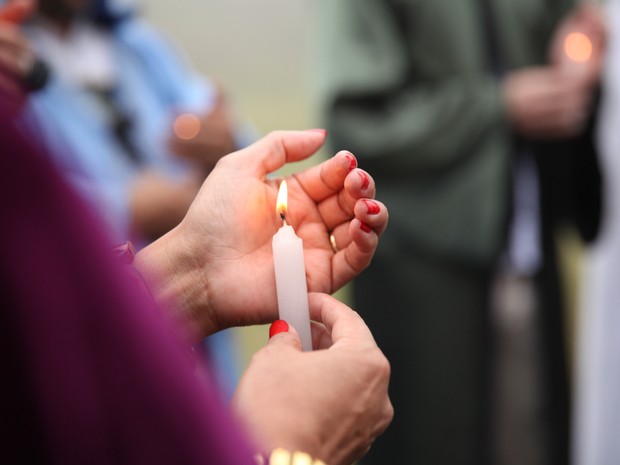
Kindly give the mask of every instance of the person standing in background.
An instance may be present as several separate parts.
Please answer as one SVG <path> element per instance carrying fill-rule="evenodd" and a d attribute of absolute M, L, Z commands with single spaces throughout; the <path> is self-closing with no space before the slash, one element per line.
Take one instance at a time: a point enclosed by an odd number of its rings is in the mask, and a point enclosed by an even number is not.
<path fill-rule="evenodd" d="M 204 179 L 220 157 L 248 144 L 253 137 L 245 127 L 235 123 L 222 91 L 207 79 L 196 74 L 170 42 L 137 15 L 132 3 L 107 0 L 17 0 L 2 2 L 5 12 L 17 12 L 0 21 L 0 61 L 5 93 L 10 93 L 12 82 L 22 83 L 36 65 L 49 71 L 47 79 L 39 83 L 39 88 L 27 95 L 21 117 L 22 128 L 28 136 L 40 142 L 62 173 L 103 219 L 113 239 L 120 243 L 130 238 L 140 248 L 173 228 L 183 217 Z M 208 339 L 208 352 L 227 391 L 231 393 L 238 378 L 237 356 L 232 333 L 222 333 Z"/>
<path fill-rule="evenodd" d="M 147 243 L 176 225 L 185 212 L 204 178 L 220 157 L 251 142 L 243 127 L 235 124 L 222 92 L 206 78 L 197 75 L 171 43 L 147 23 L 139 18 L 130 2 L 117 2 L 109 0 L 40 0 L 30 18 L 23 18 L 23 29 L 4 20 L 0 25 L 6 32 L 0 44 L 7 56 L 18 64 L 34 60 L 44 63 L 49 70 L 49 77 L 42 89 L 29 95 L 24 117 L 26 129 L 30 135 L 41 140 L 54 157 L 55 162 L 76 186 L 107 219 L 112 231 L 120 241 L 131 236 L 138 243 Z M 7 4 L 35 5 L 31 0 L 17 0 Z M 10 52 L 18 46 L 22 49 L 12 57 Z"/>
<path fill-rule="evenodd" d="M 606 37 L 598 10 L 561 0 L 466 1 L 428 0 L 323 0 L 319 19 L 321 47 L 320 92 L 333 149 L 349 147 L 381 183 L 381 193 L 391 211 L 391 226 L 371 268 L 354 285 L 355 306 L 368 322 L 394 369 L 389 391 L 397 412 L 393 424 L 362 463 L 367 464 L 417 463 L 421 464 L 478 465 L 489 462 L 492 444 L 489 424 L 491 368 L 491 309 L 515 306 L 517 313 L 533 315 L 535 323 L 538 403 L 522 428 L 536 436 L 521 443 L 516 435 L 510 438 L 515 454 L 506 463 L 538 447 L 541 464 L 567 464 L 569 395 L 560 286 L 554 247 L 554 228 L 564 220 L 574 221 L 587 240 L 597 234 L 600 173 L 587 138 Z M 594 55 L 575 72 L 564 56 L 563 41 L 569 31 L 582 31 L 590 37 Z"/>

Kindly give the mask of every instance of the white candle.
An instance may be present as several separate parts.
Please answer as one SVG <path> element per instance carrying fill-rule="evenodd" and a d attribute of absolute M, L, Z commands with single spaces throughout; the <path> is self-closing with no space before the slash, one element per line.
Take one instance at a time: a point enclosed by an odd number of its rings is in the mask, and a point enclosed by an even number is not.
<path fill-rule="evenodd" d="M 303 251 L 303 242 L 295 233 L 292 226 L 286 224 L 285 217 L 287 205 L 287 190 L 286 183 L 284 180 L 280 187 L 276 211 L 282 218 L 284 224 L 273 237 L 272 244 L 279 314 L 280 319 L 285 320 L 296 329 L 300 336 L 303 350 L 312 351 L 312 341 L 311 337 L 307 287 Z"/>

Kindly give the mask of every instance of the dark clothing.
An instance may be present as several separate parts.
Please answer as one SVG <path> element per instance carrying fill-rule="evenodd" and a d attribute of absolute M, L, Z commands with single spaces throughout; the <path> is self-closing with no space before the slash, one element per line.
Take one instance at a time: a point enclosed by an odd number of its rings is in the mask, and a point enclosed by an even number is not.
<path fill-rule="evenodd" d="M 571 9 L 572 0 L 324 0 L 319 23 L 323 62 L 320 87 L 333 150 L 349 149 L 359 158 L 360 166 L 374 175 L 380 199 L 390 208 L 390 225 L 370 267 L 355 283 L 355 307 L 364 317 L 392 365 L 391 398 L 395 408 L 394 423 L 376 443 L 363 464 L 483 465 L 488 462 L 490 370 L 490 286 L 501 255 L 505 249 L 513 207 L 512 187 L 514 159 L 520 151 L 528 151 L 538 168 L 540 219 L 540 247 L 544 264 L 536 277 L 541 291 L 539 321 L 544 333 L 545 407 L 554 464 L 566 465 L 568 449 L 568 389 L 559 280 L 555 260 L 553 233 L 559 221 L 581 219 L 580 228 L 590 239 L 596 233 L 599 211 L 600 178 L 593 153 L 583 153 L 574 141 L 558 144 L 538 144 L 516 140 L 508 121 L 502 95 L 501 76 L 512 70 L 546 63 L 548 43 L 558 22 Z"/>

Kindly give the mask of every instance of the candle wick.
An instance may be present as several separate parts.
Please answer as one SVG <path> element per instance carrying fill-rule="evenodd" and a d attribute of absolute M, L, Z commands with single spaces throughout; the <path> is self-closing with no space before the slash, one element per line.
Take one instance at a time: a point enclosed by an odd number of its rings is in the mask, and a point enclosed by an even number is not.
<path fill-rule="evenodd" d="M 286 226 L 287 224 L 285 216 L 286 215 L 282 212 L 280 212 L 280 216 L 282 220 L 284 225 Z"/>

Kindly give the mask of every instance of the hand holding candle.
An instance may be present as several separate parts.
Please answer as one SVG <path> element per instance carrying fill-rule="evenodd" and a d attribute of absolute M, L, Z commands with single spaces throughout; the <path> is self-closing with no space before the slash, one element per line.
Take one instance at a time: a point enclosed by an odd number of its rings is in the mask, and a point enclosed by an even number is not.
<path fill-rule="evenodd" d="M 557 29 L 550 49 L 551 62 L 559 67 L 565 72 L 579 79 L 583 79 L 590 84 L 596 82 L 599 78 L 604 58 L 608 31 L 600 7 L 590 4 L 580 4 L 561 22 Z"/>
<path fill-rule="evenodd" d="M 191 337 L 195 338 L 232 326 L 269 323 L 278 318 L 278 309 L 272 243 L 273 237 L 282 226 L 282 219 L 274 212 L 280 180 L 267 178 L 267 174 L 277 170 L 287 162 L 299 161 L 312 155 L 325 141 L 325 131 L 275 132 L 250 147 L 222 158 L 204 184 L 185 218 L 177 228 L 145 250 L 144 260 L 137 259 L 148 280 L 154 280 L 158 300 L 170 303 L 169 307 L 178 308 L 179 319 L 189 319 Z M 343 151 L 322 163 L 287 178 L 289 208 L 286 219 L 302 242 L 307 291 L 332 293 L 358 274 L 369 264 L 388 219 L 387 208 L 374 199 L 375 187 L 372 176 L 358 168 L 354 155 Z M 201 279 L 186 281 L 202 283 L 180 292 L 170 276 L 181 276 L 188 273 L 197 273 Z M 330 234 L 334 235 L 339 251 L 335 254 L 330 242 Z M 178 250 L 173 253 L 163 253 L 165 243 Z M 161 262 L 170 263 L 166 270 L 162 271 Z M 157 260 L 157 272 L 154 265 L 148 264 Z"/>

